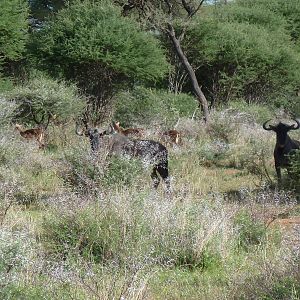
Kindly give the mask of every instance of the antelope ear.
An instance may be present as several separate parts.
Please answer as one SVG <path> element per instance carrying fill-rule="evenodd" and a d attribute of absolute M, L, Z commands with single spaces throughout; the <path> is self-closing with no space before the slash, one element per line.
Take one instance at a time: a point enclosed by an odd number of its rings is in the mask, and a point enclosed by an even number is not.
<path fill-rule="evenodd" d="M 116 122 L 112 121 L 111 124 L 112 127 L 114 132 L 117 130 L 118 126 L 118 122 Z"/>

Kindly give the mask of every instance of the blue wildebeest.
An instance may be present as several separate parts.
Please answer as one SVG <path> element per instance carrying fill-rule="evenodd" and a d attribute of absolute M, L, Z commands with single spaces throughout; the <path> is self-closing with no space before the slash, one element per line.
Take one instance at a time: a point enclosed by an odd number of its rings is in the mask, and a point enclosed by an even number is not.
<path fill-rule="evenodd" d="M 298 120 L 294 119 L 296 124 L 289 125 L 279 122 L 276 126 L 270 125 L 266 126 L 270 119 L 263 123 L 263 128 L 268 131 L 271 130 L 276 133 L 276 142 L 274 150 L 274 159 L 276 172 L 277 174 L 278 182 L 281 183 L 281 167 L 287 168 L 290 166 L 289 155 L 294 153 L 296 149 L 300 149 L 300 142 L 289 137 L 288 132 L 291 130 L 295 130 L 299 129 L 300 125 Z"/>
<path fill-rule="evenodd" d="M 130 158 L 139 158 L 143 163 L 152 165 L 152 170 L 151 177 L 153 182 L 153 186 L 156 190 L 160 182 L 159 174 L 165 182 L 168 191 L 170 191 L 170 181 L 168 167 L 168 152 L 165 146 L 158 142 L 151 140 L 146 140 L 132 139 L 116 131 L 115 123 L 112 123 L 107 130 L 100 132 L 96 129 L 92 129 L 85 125 L 85 130 L 79 130 L 78 124 L 76 127 L 76 133 L 81 136 L 84 135 L 89 137 L 92 151 L 96 153 L 106 141 L 109 151 L 109 155 L 115 155 Z"/>

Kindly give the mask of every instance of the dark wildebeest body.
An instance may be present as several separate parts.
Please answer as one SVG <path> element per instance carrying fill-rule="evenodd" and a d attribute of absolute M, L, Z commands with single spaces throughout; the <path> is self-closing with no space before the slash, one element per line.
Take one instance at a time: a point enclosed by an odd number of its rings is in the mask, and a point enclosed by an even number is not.
<path fill-rule="evenodd" d="M 117 155 L 129 158 L 138 158 L 145 164 L 152 165 L 153 167 L 151 175 L 153 182 L 154 189 L 158 187 L 160 180 L 157 171 L 167 185 L 168 191 L 170 188 L 170 183 L 168 169 L 168 152 L 165 146 L 158 142 L 151 140 L 139 140 L 131 139 L 117 132 L 114 128 L 114 126 L 110 126 L 108 130 L 100 133 L 97 129 L 88 129 L 84 135 L 89 136 L 90 141 L 92 150 L 95 152 L 100 149 L 100 141 L 104 143 L 104 139 L 107 135 L 108 139 L 108 147 L 110 155 Z M 78 131 L 76 129 L 77 134 L 82 135 Z"/>
<path fill-rule="evenodd" d="M 271 120 L 267 120 L 263 125 L 264 130 L 273 130 L 276 134 L 276 142 L 274 150 L 274 159 L 277 176 L 279 183 L 281 182 L 281 167 L 289 168 L 290 164 L 289 155 L 293 154 L 296 150 L 300 149 L 300 142 L 296 140 L 290 138 L 287 131 L 299 129 L 300 125 L 299 121 L 293 120 L 298 124 L 288 125 L 281 122 L 275 126 L 270 125 L 267 128 L 266 124 Z"/>

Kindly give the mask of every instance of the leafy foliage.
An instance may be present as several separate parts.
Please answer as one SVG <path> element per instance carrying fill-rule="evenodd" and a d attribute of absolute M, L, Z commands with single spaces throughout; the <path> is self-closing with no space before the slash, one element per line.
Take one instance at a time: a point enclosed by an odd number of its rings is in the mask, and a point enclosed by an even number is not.
<path fill-rule="evenodd" d="M 104 70 L 110 70 L 111 75 L 119 74 L 126 77 L 149 80 L 155 80 L 162 77 L 166 72 L 168 67 L 163 52 L 158 43 L 151 35 L 141 31 L 137 23 L 132 20 L 121 17 L 119 9 L 106 1 L 92 2 L 88 1 L 76 2 L 70 5 L 66 8 L 59 11 L 56 17 L 50 20 L 47 25 L 40 31 L 35 34 L 35 46 L 37 46 L 37 52 L 46 64 L 50 62 L 54 64 L 50 66 L 51 71 L 59 69 L 70 76 L 70 72 L 77 71 L 76 66 L 80 65 L 89 64 L 91 68 L 101 67 L 104 75 Z M 104 80 L 100 76 L 97 80 Z"/>
<path fill-rule="evenodd" d="M 122 17 L 120 10 L 109 1 L 86 1 L 73 1 L 67 7 L 60 10 L 45 24 L 42 29 L 35 32 L 30 47 L 32 55 L 39 67 L 48 70 L 53 76 L 61 76 L 76 81 L 78 85 L 89 97 L 88 116 L 94 123 L 98 123 L 109 117 L 113 95 L 115 95 L 117 90 L 127 87 L 136 81 L 155 81 L 161 79 L 169 69 L 163 50 L 156 39 L 150 34 L 142 31 L 137 23 L 132 19 Z"/>
<path fill-rule="evenodd" d="M 241 212 L 236 216 L 235 221 L 235 225 L 238 231 L 238 235 L 237 244 L 238 247 L 247 251 L 251 249 L 251 247 L 259 245 L 265 241 L 266 229 L 264 225 L 260 223 L 256 222 L 252 218 L 247 212 Z"/>
<path fill-rule="evenodd" d="M 193 64 L 200 67 L 197 73 L 202 82 L 205 82 L 206 91 L 210 94 L 210 99 L 214 104 L 238 98 L 242 98 L 252 102 L 260 102 L 271 101 L 275 98 L 283 99 L 291 98 L 300 81 L 300 73 L 297 67 L 300 57 L 299 53 L 285 30 L 285 20 L 274 12 L 262 7 L 244 7 L 237 4 L 230 4 L 227 10 L 213 13 L 195 23 L 189 30 L 186 46 L 189 50 Z"/>
<path fill-rule="evenodd" d="M 32 79 L 23 85 L 17 86 L 7 94 L 8 99 L 14 100 L 17 106 L 14 118 L 27 123 L 40 122 L 45 123 L 48 117 L 51 117 L 56 120 L 64 122 L 69 119 L 80 114 L 86 104 L 81 99 L 78 93 L 76 86 L 62 81 L 54 80 L 44 76 L 40 76 Z"/>
<path fill-rule="evenodd" d="M 265 17 L 271 12 L 276 14 L 277 20 L 283 19 L 285 22 L 284 27 L 288 32 L 294 41 L 298 41 L 300 36 L 300 8 L 298 0 L 292 0 L 281 2 L 283 1 L 277 0 L 270 1 L 264 0 L 256 0 L 252 1 L 242 0 L 238 1 L 239 6 L 249 8 L 249 10 L 255 9 L 263 13 L 261 20 Z M 271 22 L 267 22 L 270 24 L 276 24 L 276 20 L 274 18 Z"/>
<path fill-rule="evenodd" d="M 23 0 L 7 0 L 0 2 L 0 63 L 2 59 L 15 60 L 20 59 L 24 51 L 25 45 L 28 35 L 27 36 L 28 16 L 28 6 L 27 1 Z"/>
<path fill-rule="evenodd" d="M 118 95 L 118 100 L 116 104 L 114 116 L 115 120 L 120 121 L 122 126 L 131 126 L 134 124 L 151 124 L 155 123 L 160 124 L 166 124 L 169 126 L 174 126 L 180 117 L 192 117 L 197 108 L 197 104 L 193 97 L 184 93 L 175 95 L 175 94 L 160 90 L 148 89 L 140 86 L 135 88 L 132 92 L 123 92 Z"/>

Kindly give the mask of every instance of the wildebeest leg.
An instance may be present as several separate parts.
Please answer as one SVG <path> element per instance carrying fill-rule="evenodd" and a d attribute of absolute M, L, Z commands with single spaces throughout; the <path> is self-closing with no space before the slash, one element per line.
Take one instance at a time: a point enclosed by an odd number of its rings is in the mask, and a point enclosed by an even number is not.
<path fill-rule="evenodd" d="M 151 176 L 153 182 L 153 186 L 156 190 L 160 182 L 160 180 L 158 176 L 156 170 L 157 172 L 157 167 L 155 166 L 152 171 Z"/>
<path fill-rule="evenodd" d="M 163 179 L 167 187 L 167 191 L 169 192 L 170 190 L 170 180 L 168 172 L 168 166 L 165 162 L 164 164 L 161 164 L 157 166 L 157 171 L 158 171 L 160 175 Z"/>
<path fill-rule="evenodd" d="M 278 184 L 281 185 L 281 170 L 280 166 L 275 165 L 276 172 L 277 174 Z"/>

